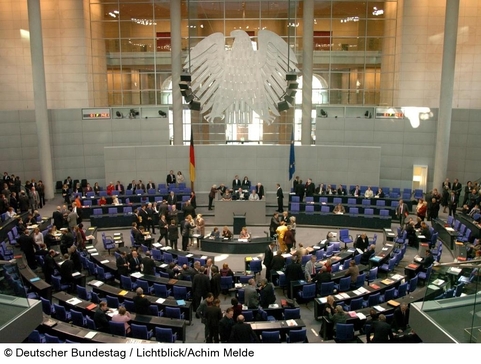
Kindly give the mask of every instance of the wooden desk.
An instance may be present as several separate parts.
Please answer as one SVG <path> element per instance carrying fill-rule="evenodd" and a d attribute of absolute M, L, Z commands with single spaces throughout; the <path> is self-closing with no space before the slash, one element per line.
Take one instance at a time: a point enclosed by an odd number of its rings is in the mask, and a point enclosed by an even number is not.
<path fill-rule="evenodd" d="M 52 296 L 52 290 L 53 290 L 52 286 L 37 276 L 37 274 L 31 270 L 27 263 L 26 259 L 22 254 L 21 258 L 17 258 L 17 266 L 25 284 L 33 289 L 40 296 L 49 300 L 51 300 Z"/>
<path fill-rule="evenodd" d="M 302 328 L 306 326 L 302 319 L 296 319 L 294 320 L 287 320 L 265 321 L 247 322 L 251 325 L 252 329 L 256 335 L 260 336 L 263 331 L 280 331 L 281 342 L 286 340 L 286 335 L 290 330 L 294 330 Z M 291 326 L 287 322 L 295 322 L 295 324 Z"/>
<path fill-rule="evenodd" d="M 185 301 L 185 305 L 179 305 L 175 299 L 171 297 L 165 298 L 162 303 L 158 302 L 160 297 L 145 294 L 145 297 L 149 300 L 151 304 L 154 304 L 158 306 L 160 311 L 166 307 L 179 307 L 184 315 L 186 320 L 191 324 L 193 315 L 193 307 L 190 301 Z M 112 286 L 107 284 L 104 284 L 99 287 L 91 285 L 94 292 L 99 294 L 104 297 L 107 295 L 114 296 L 118 298 L 121 303 L 125 298 L 132 301 L 136 294 L 135 292 L 129 291 L 124 295 L 119 294 L 124 291 L 117 287 Z"/>
<path fill-rule="evenodd" d="M 152 343 L 152 341 L 137 339 L 129 337 L 122 337 L 97 331 L 93 338 L 88 338 L 85 336 L 93 331 L 93 330 L 77 326 L 58 320 L 44 314 L 44 320 L 41 325 L 42 331 L 47 332 L 58 337 L 62 340 L 68 339 L 74 342 L 85 343 L 101 343 L 124 344 L 139 344 Z M 50 325 L 53 321 L 54 326 Z"/>
<path fill-rule="evenodd" d="M 165 327 L 172 328 L 173 331 L 177 333 L 179 339 L 185 342 L 186 334 L 186 321 L 181 319 L 174 319 L 148 315 L 140 315 L 135 313 L 131 313 L 131 318 L 130 322 L 147 325 L 149 329 L 157 327 Z M 65 292 L 57 292 L 52 296 L 58 300 L 59 304 L 79 310 L 88 315 L 93 317 L 96 307 L 90 310 L 86 307 L 92 306 L 92 302 L 79 299 L 80 303 L 73 305 L 67 302 L 69 300 L 75 297 Z"/>

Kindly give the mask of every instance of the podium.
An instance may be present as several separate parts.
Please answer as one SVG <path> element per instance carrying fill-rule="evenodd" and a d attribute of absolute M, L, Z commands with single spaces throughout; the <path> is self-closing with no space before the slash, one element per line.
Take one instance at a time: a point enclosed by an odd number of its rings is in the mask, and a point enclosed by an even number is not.
<path fill-rule="evenodd" d="M 246 226 L 246 214 L 242 215 L 235 215 L 234 213 L 233 220 L 233 234 L 236 235 L 240 234 L 241 231 L 244 226 Z"/>

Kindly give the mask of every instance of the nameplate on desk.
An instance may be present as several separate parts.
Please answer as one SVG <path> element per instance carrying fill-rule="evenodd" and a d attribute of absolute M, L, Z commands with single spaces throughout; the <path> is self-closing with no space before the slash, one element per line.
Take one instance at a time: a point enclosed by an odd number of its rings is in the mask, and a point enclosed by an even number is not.
<path fill-rule="evenodd" d="M 248 239 L 238 239 L 238 242 L 243 242 L 247 243 L 248 241 Z"/>
<path fill-rule="evenodd" d="M 92 248 L 87 250 L 89 253 L 97 252 L 97 249 L 96 248 Z"/>
<path fill-rule="evenodd" d="M 97 250 L 91 245 L 85 247 L 87 251 L 92 250 L 92 249 L 95 250 Z"/>
<path fill-rule="evenodd" d="M 111 261 L 107 260 L 103 260 L 101 261 L 100 262 L 100 263 L 105 264 L 109 263 Z"/>
<path fill-rule="evenodd" d="M 31 282 L 35 282 L 40 280 L 40 278 L 38 277 L 33 277 L 35 278 L 31 278 L 30 281 Z"/>
<path fill-rule="evenodd" d="M 420 239 L 424 239 L 427 238 L 423 235 L 418 235 L 418 238 Z"/>
<path fill-rule="evenodd" d="M 387 232 L 391 232 L 393 230 L 391 229 L 387 229 L 386 227 L 385 231 Z"/>
<path fill-rule="evenodd" d="M 397 234 L 391 233 L 386 234 L 389 236 L 394 236 Z"/>

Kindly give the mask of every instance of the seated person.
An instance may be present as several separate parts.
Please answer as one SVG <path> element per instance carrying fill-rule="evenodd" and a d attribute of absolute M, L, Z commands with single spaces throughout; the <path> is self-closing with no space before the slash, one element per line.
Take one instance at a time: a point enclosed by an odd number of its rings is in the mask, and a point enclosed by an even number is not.
<path fill-rule="evenodd" d="M 374 195 L 373 191 L 372 191 L 370 186 L 369 185 L 366 191 L 365 190 L 364 197 L 367 198 L 372 198 Z"/>
<path fill-rule="evenodd" d="M 474 217 L 475 214 L 480 214 L 481 212 L 480 208 L 478 204 L 476 204 L 468 213 L 469 216 Z"/>
<path fill-rule="evenodd" d="M 325 194 L 326 190 L 325 186 L 321 182 L 317 188 L 316 186 L 315 193 L 316 194 Z"/>
<path fill-rule="evenodd" d="M 336 190 L 332 188 L 333 187 L 329 184 L 326 189 L 326 192 L 324 192 L 328 195 L 332 195 L 336 194 Z"/>
<path fill-rule="evenodd" d="M 214 227 L 213 231 L 210 233 L 209 238 L 210 239 L 220 239 L 220 233 L 218 227 Z"/>
<path fill-rule="evenodd" d="M 250 239 L 250 233 L 248 233 L 247 228 L 248 227 L 243 227 L 239 235 L 239 239 Z"/>
<path fill-rule="evenodd" d="M 223 263 L 223 266 L 221 270 L 220 268 L 220 272 L 221 276 L 230 276 L 234 277 L 234 274 L 232 270 L 230 269 L 228 264 L 227 263 Z"/>
<path fill-rule="evenodd" d="M 345 209 L 343 205 L 340 203 L 337 205 L 336 205 L 333 211 L 336 214 L 343 214 L 345 213 Z"/>
<path fill-rule="evenodd" d="M 98 205 L 101 206 L 106 205 L 107 203 L 107 201 L 103 195 L 98 201 Z"/>
<path fill-rule="evenodd" d="M 363 253 L 369 246 L 369 240 L 366 234 L 367 233 L 361 233 L 357 239 L 355 243 L 355 248 L 360 249 Z"/>
<path fill-rule="evenodd" d="M 113 197 L 112 195 L 112 205 L 120 205 L 120 203 L 118 198 L 115 194 Z"/>
<path fill-rule="evenodd" d="M 420 260 L 421 265 L 422 263 L 423 270 L 425 270 L 434 263 L 434 259 L 430 250 L 426 250 L 426 256 Z"/>
<path fill-rule="evenodd" d="M 326 311 L 328 315 L 328 319 L 332 322 L 333 326 L 333 331 L 335 337 L 336 324 L 339 323 L 343 324 L 346 323 L 347 319 L 347 315 L 344 311 L 341 305 L 336 305 L 334 312 L 330 307 L 326 308 Z"/>
<path fill-rule="evenodd" d="M 421 224 L 421 228 L 419 233 L 425 237 L 425 238 L 421 239 L 425 241 L 430 241 L 432 235 L 430 230 L 428 226 L 425 221 L 422 221 Z"/>
<path fill-rule="evenodd" d="M 252 190 L 250 195 L 249 196 L 249 201 L 257 201 L 259 200 L 259 196 L 256 191 L 255 189 L 253 190 Z"/>
<path fill-rule="evenodd" d="M 227 226 L 224 226 L 222 233 L 222 238 L 230 240 L 233 238 L 233 233 L 229 230 Z"/>
<path fill-rule="evenodd" d="M 247 200 L 246 195 L 242 189 L 243 188 L 239 188 L 234 194 L 233 196 L 233 200 Z"/>
<path fill-rule="evenodd" d="M 222 201 L 232 201 L 233 197 L 232 196 L 231 190 L 227 189 L 226 190 L 222 198 Z"/>
<path fill-rule="evenodd" d="M 367 265 L 369 265 L 369 261 L 371 257 L 375 254 L 375 245 L 373 244 L 371 244 L 364 252 L 361 257 L 360 264 Z"/>
<path fill-rule="evenodd" d="M 383 198 L 385 197 L 385 193 L 383 192 L 382 188 L 379 188 L 374 197 L 377 198 Z"/>

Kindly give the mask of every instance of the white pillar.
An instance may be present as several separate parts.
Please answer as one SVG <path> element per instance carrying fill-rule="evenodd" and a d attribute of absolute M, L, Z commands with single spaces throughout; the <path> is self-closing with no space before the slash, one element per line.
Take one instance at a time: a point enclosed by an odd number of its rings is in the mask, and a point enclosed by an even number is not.
<path fill-rule="evenodd" d="M 441 80 L 440 101 L 437 130 L 433 180 L 433 187 L 440 189 L 446 177 L 449 149 L 452 111 L 456 51 L 459 10 L 459 0 L 446 0 L 443 55 Z"/>
<path fill-rule="evenodd" d="M 301 141 L 302 145 L 311 145 L 311 136 L 312 88 L 313 66 L 313 36 L 314 14 L 314 0 L 304 0 L 303 5 L 303 55 L 303 70 L 302 75 L 303 75 L 302 98 L 302 118 Z"/>
<path fill-rule="evenodd" d="M 170 3 L 171 37 L 171 55 L 172 77 L 172 97 L 173 119 L 173 145 L 183 145 L 183 116 L 182 97 L 179 86 L 181 71 L 182 73 L 182 63 L 181 30 L 181 1 L 177 0 L 171 0 Z"/>
<path fill-rule="evenodd" d="M 32 70 L 33 87 L 34 95 L 35 115 L 37 130 L 37 136 L 39 152 L 39 158 L 41 178 L 45 187 L 45 199 L 52 199 L 54 196 L 54 188 L 50 137 L 47 102 L 45 74 L 42 33 L 41 17 L 40 0 L 28 0 L 28 13 Z"/>

